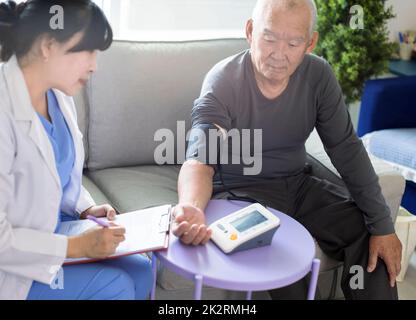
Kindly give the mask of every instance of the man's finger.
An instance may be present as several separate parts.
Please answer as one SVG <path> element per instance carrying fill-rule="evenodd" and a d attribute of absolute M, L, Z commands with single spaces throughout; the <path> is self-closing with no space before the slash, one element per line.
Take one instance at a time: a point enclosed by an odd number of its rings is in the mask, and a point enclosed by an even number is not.
<path fill-rule="evenodd" d="M 396 262 L 396 268 L 398 275 L 401 271 L 401 263 L 402 257 L 401 252 L 397 255 Z"/>
<path fill-rule="evenodd" d="M 172 212 L 172 214 L 173 218 L 177 218 L 175 217 L 179 214 L 180 208 L 177 204 L 177 206 L 174 206 Z"/>
<path fill-rule="evenodd" d="M 199 227 L 198 225 L 194 224 L 193 224 L 188 232 L 184 234 L 181 238 L 182 242 L 183 242 L 186 244 L 191 244 L 195 238 L 197 234 Z"/>
<path fill-rule="evenodd" d="M 391 287 L 394 287 L 397 275 L 397 272 L 395 266 L 393 265 L 395 264 L 390 261 L 389 262 L 385 261 L 389 275 L 390 283 Z"/>
<path fill-rule="evenodd" d="M 370 273 L 374 271 L 377 265 L 378 255 L 376 252 L 372 251 L 370 251 L 369 256 L 367 271 L 370 272 Z"/>
<path fill-rule="evenodd" d="M 183 221 L 185 222 L 178 223 L 180 224 L 174 223 L 173 234 L 178 237 L 182 237 L 185 232 L 189 232 L 189 230 L 191 226 L 187 221 Z"/>
<path fill-rule="evenodd" d="M 206 235 L 207 231 L 207 227 L 204 225 L 200 225 L 196 236 L 195 237 L 192 243 L 192 245 L 196 246 L 200 244 L 204 239 Z"/>
<path fill-rule="evenodd" d="M 400 274 L 401 270 L 401 263 L 399 262 L 396 266 L 397 274 Z"/>
<path fill-rule="evenodd" d="M 212 229 L 208 228 L 207 231 L 206 235 L 202 242 L 200 243 L 203 245 L 204 245 L 210 240 L 212 233 Z"/>
<path fill-rule="evenodd" d="M 386 255 L 383 260 L 386 266 L 389 277 L 391 287 L 394 287 L 396 278 L 397 276 L 396 262 L 391 255 Z"/>

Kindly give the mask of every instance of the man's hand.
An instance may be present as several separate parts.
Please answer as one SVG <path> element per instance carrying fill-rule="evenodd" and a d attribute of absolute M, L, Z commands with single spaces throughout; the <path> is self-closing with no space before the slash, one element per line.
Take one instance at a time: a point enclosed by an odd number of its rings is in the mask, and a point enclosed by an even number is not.
<path fill-rule="evenodd" d="M 401 267 L 401 263 L 402 247 L 401 243 L 396 234 L 389 234 L 391 235 L 379 236 L 371 236 L 369 243 L 369 258 L 367 270 L 370 273 L 374 271 L 377 265 L 378 258 L 381 258 L 385 263 L 389 274 L 390 282 L 391 287 L 394 287 L 397 275 L 400 273 Z"/>
<path fill-rule="evenodd" d="M 178 204 L 173 211 L 174 222 L 173 227 L 173 232 L 175 236 L 179 237 L 182 242 L 189 245 L 191 244 L 195 246 L 200 244 L 204 245 L 208 242 L 212 234 L 212 230 L 207 227 L 206 224 L 204 212 L 200 209 L 190 204 Z"/>
<path fill-rule="evenodd" d="M 80 218 L 85 220 L 87 216 L 90 215 L 97 217 L 107 217 L 107 219 L 111 221 L 116 219 L 116 212 L 114 208 L 110 205 L 109 204 L 105 204 L 103 205 L 97 206 L 93 206 L 81 213 Z"/>

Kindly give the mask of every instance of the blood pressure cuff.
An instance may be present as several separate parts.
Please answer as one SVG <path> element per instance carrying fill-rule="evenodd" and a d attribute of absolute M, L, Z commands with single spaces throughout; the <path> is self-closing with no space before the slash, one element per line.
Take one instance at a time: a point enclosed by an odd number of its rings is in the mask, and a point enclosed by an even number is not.
<path fill-rule="evenodd" d="M 217 172 L 217 166 L 220 162 L 220 156 L 221 146 L 224 140 L 224 133 L 222 133 L 220 129 L 213 124 L 202 123 L 194 126 L 189 133 L 188 144 L 186 155 L 186 160 L 194 159 L 200 162 L 212 166 Z"/>

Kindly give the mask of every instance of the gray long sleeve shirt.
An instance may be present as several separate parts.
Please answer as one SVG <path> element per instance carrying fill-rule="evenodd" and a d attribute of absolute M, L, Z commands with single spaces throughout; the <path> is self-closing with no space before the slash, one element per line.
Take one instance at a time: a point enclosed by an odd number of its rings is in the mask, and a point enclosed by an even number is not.
<path fill-rule="evenodd" d="M 364 218 L 369 232 L 374 235 L 383 235 L 393 233 L 394 229 L 389 209 L 382 195 L 377 176 L 366 152 L 352 125 L 339 84 L 329 64 L 323 59 L 311 54 L 305 56 L 303 61 L 291 77 L 287 87 L 280 96 L 272 100 L 267 99 L 260 91 L 255 80 L 250 49 L 222 61 L 212 68 L 205 78 L 200 97 L 195 101 L 192 113 L 192 126 L 196 127 L 200 124 L 214 123 L 227 130 L 236 129 L 262 129 L 262 169 L 256 178 L 260 179 L 292 175 L 303 170 L 306 160 L 305 142 L 315 127 L 332 162 L 342 177 L 353 199 L 365 214 Z M 227 183 L 245 180 L 242 169 L 244 165 L 231 164 L 221 166 Z"/>

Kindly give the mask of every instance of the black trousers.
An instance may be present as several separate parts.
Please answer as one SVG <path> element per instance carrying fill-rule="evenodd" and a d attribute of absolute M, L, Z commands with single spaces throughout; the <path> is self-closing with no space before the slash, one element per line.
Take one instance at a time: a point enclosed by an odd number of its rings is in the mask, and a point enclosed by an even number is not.
<path fill-rule="evenodd" d="M 317 241 L 321 249 L 329 256 L 344 263 L 344 267 L 341 282 L 341 287 L 346 299 L 398 299 L 397 287 L 392 288 L 389 284 L 389 278 L 385 263 L 379 258 L 377 268 L 371 273 L 366 272 L 369 255 L 369 241 L 370 235 L 365 226 L 362 212 L 351 198 L 346 188 L 334 184 L 326 180 L 320 179 L 308 173 L 303 172 L 293 176 L 275 179 L 271 181 L 259 183 L 250 183 L 238 185 L 228 186 L 236 195 L 253 198 L 263 204 L 283 212 L 294 218 L 304 226 Z M 306 284 L 304 280 L 291 286 L 270 291 L 271 298 L 294 299 L 302 299 L 306 297 Z M 355 266 L 361 266 L 363 271 L 363 288 L 355 288 L 358 286 L 350 286 L 350 279 L 357 274 Z M 225 199 L 230 195 L 224 190 L 224 186 L 214 186 L 214 199 Z"/>

